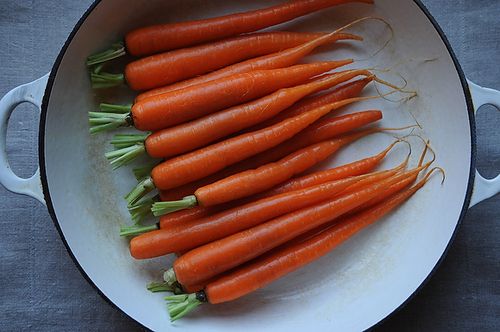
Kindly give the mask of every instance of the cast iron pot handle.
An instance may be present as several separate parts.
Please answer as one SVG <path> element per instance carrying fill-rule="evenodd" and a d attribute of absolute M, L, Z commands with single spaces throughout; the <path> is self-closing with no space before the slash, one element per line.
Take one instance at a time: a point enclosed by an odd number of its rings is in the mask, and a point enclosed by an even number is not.
<path fill-rule="evenodd" d="M 469 207 L 473 206 L 480 202 L 500 193 L 500 175 L 499 175 L 492 179 L 487 179 L 481 176 L 477 169 L 475 172 L 475 178 L 472 197 Z M 500 91 L 482 87 L 470 81 L 468 81 L 469 86 L 473 101 L 475 113 L 482 105 L 491 104 L 500 110 Z"/>
<path fill-rule="evenodd" d="M 45 201 L 41 184 L 39 167 L 31 177 L 26 179 L 18 177 L 12 170 L 8 161 L 6 150 L 6 145 L 7 125 L 11 115 L 15 108 L 20 104 L 24 102 L 29 102 L 41 110 L 41 104 L 49 74 L 46 75 L 34 81 L 17 87 L 8 92 L 0 101 L 0 183 L 9 191 L 30 196 L 36 199 L 45 205 Z"/>

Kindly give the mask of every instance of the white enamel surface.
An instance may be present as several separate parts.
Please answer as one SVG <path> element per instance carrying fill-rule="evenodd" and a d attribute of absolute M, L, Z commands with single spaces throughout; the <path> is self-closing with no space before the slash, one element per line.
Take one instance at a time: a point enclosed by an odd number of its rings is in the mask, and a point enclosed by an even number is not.
<path fill-rule="evenodd" d="M 487 179 L 481 176 L 479 172 L 476 170 L 473 193 L 471 199 L 470 208 L 478 203 L 495 195 L 500 192 L 500 175 L 492 179 Z M 500 92 L 492 89 L 482 87 L 470 81 L 468 82 L 476 113 L 482 105 L 488 104 L 492 104 L 500 111 Z"/>
<path fill-rule="evenodd" d="M 6 149 L 7 128 L 9 119 L 12 113 L 19 104 L 26 102 L 33 104 L 39 111 L 41 108 L 41 103 L 48 77 L 48 74 L 34 81 L 17 87 L 13 89 L 0 99 L 0 183 L 7 189 L 12 192 L 30 196 L 45 204 L 40 178 L 40 172 L 39 167 L 30 178 L 21 178 L 13 172 L 8 161 Z"/>
<path fill-rule="evenodd" d="M 287 331 L 307 329 L 348 331 L 366 329 L 384 318 L 407 299 L 429 274 L 441 256 L 456 226 L 465 198 L 471 160 L 471 143 L 469 123 L 464 94 L 456 70 L 444 45 L 428 19 L 412 1 L 379 0 L 374 7 L 360 4 L 343 6 L 298 20 L 289 25 L 289 29 L 329 31 L 363 15 L 381 15 L 394 26 L 395 38 L 379 55 L 354 66 L 385 68 L 393 66 L 409 81 L 407 89 L 417 91 L 419 96 L 406 103 L 400 104 L 378 100 L 357 104 L 342 111 L 381 108 L 384 112 L 383 126 L 400 126 L 414 123 L 409 110 L 423 126 L 422 134 L 430 139 L 438 155 L 437 163 L 447 170 L 447 180 L 441 187 L 437 176 L 410 201 L 382 222 L 371 227 L 343 245 L 329 255 L 267 287 L 232 303 L 213 306 L 206 305 L 189 317 L 174 324 L 188 331 L 233 331 L 237 328 L 264 331 Z M 61 62 L 50 97 L 46 124 L 45 151 L 48 184 L 53 205 L 63 233 L 78 262 L 101 291 L 130 316 L 153 330 L 168 330 L 173 328 L 168 318 L 162 294 L 149 294 L 144 284 L 161 276 L 160 270 L 169 267 L 172 258 L 161 258 L 148 262 L 135 261 L 129 256 L 127 241 L 117 236 L 120 224 L 129 222 L 122 196 L 134 185 L 134 180 L 128 167 L 113 172 L 102 154 L 110 148 L 107 144 L 111 135 L 88 136 L 87 111 L 95 109 L 99 101 L 129 103 L 131 99 L 124 88 L 116 97 L 116 90 L 108 94 L 91 91 L 84 62 L 86 56 L 109 45 L 131 28 L 156 21 L 185 20 L 264 6 L 274 1 L 130 1 L 104 0 L 98 5 L 79 30 Z M 388 35 L 380 23 L 368 23 L 355 30 L 366 38 L 365 43 L 352 47 L 329 48 L 309 59 L 367 58 Z M 382 150 L 392 139 L 389 135 L 378 134 L 343 149 L 326 167 L 358 159 Z M 407 149 L 402 144 L 391 153 L 385 166 L 394 165 L 403 159 Z M 398 76 L 385 73 L 381 77 L 399 82 Z M 414 143 L 415 156 L 421 149 L 417 139 Z M 376 94 L 372 86 L 365 94 Z"/>

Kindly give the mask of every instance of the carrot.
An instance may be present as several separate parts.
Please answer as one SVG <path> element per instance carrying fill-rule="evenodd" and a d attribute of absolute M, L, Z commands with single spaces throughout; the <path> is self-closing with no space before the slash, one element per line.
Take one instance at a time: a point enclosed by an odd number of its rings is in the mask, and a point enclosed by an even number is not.
<path fill-rule="evenodd" d="M 120 236 L 128 236 L 137 235 L 154 230 L 161 229 L 166 229 L 171 230 L 179 227 L 183 227 L 187 228 L 191 223 L 211 216 L 222 211 L 228 210 L 255 200 L 306 188 L 316 185 L 331 181 L 340 180 L 349 177 L 365 174 L 373 170 L 381 161 L 398 141 L 396 141 L 378 154 L 371 157 L 323 171 L 319 171 L 302 177 L 292 179 L 265 192 L 255 195 L 243 200 L 208 207 L 198 206 L 188 209 L 177 211 L 161 216 L 160 222 L 154 225 L 146 226 L 133 226 L 121 227 Z M 406 160 L 392 170 L 378 172 L 377 178 L 380 180 L 393 175 L 405 167 L 409 158 L 409 154 Z M 145 207 L 150 208 L 152 203 Z"/>
<path fill-rule="evenodd" d="M 177 200 L 193 193 L 198 188 L 219 180 L 227 176 L 232 175 L 241 171 L 246 170 L 253 167 L 246 167 L 248 159 L 225 169 L 218 173 L 203 179 L 169 190 L 164 190 L 160 191 L 160 197 L 162 201 Z M 329 98 L 328 102 L 315 105 L 317 107 L 330 103 L 333 103 L 345 99 L 357 97 L 366 84 L 368 84 L 371 79 L 366 78 L 366 83 L 362 80 L 355 81 L 342 86 L 328 94 Z M 343 131 L 341 127 L 332 128 L 334 134 L 335 133 Z M 299 113 L 295 115 L 303 113 L 302 108 L 297 108 Z M 331 120 L 335 123 L 335 117 Z M 276 123 L 269 123 L 269 126 L 274 124 Z M 143 172 L 141 178 L 145 176 Z M 261 128 L 256 128 L 256 130 L 263 129 Z M 336 135 L 332 135 L 332 138 Z"/>
<path fill-rule="evenodd" d="M 179 251 L 184 251 L 233 234 L 257 225 L 265 221 L 295 210 L 320 202 L 333 196 L 355 182 L 359 181 L 361 177 L 351 177 L 345 179 L 327 182 L 319 185 L 258 200 L 216 214 L 211 216 L 166 229 L 162 229 L 142 234 L 132 239 L 130 243 L 130 254 L 137 259 L 152 258 Z"/>
<path fill-rule="evenodd" d="M 196 248 L 179 257 L 174 263 L 173 269 L 176 280 L 182 284 L 193 284 L 224 272 L 256 257 L 304 233 L 330 221 L 343 214 L 348 212 L 384 192 L 387 187 L 420 170 L 415 169 L 366 187 L 353 193 L 328 200 L 319 204 L 287 214 L 241 232 Z"/>
<path fill-rule="evenodd" d="M 270 119 L 250 128 L 250 130 L 257 130 L 271 125 L 283 120 L 283 119 L 303 113 L 320 106 L 331 103 L 352 98 L 359 96 L 364 87 L 373 80 L 373 77 L 368 77 L 347 83 L 331 91 L 324 94 L 315 95 L 310 97 L 307 97 L 299 101 L 289 108 Z"/>
<path fill-rule="evenodd" d="M 273 147 L 290 138 L 321 117 L 329 113 L 335 105 L 329 104 L 315 109 L 306 113 L 285 120 L 272 126 L 254 132 L 243 134 L 163 162 L 153 168 L 150 176 L 142 181 L 125 197 L 129 205 L 133 205 L 138 200 L 156 187 L 161 190 L 173 188 L 189 183 L 215 173 L 221 169 Z"/>
<path fill-rule="evenodd" d="M 145 152 L 154 158 L 166 158 L 181 154 L 209 144 L 219 139 L 268 119 L 289 107 L 305 96 L 323 89 L 326 89 L 352 77 L 353 73 L 349 71 L 331 75 L 325 75 L 309 83 L 282 89 L 256 100 L 229 108 L 176 126 L 159 130 L 149 135 L 139 134 L 117 134 L 111 143 L 121 148 L 105 154 L 112 164 L 116 168 L 132 161 L 142 153 Z M 346 124 L 351 122 L 353 126 L 358 126 L 359 122 L 368 121 L 382 114 L 373 112 L 370 117 L 366 114 L 360 115 L 359 121 L 351 121 L 350 115 L 338 121 L 345 120 Z M 339 101 L 338 108 L 357 99 L 346 99 L 345 102 Z M 345 132 L 351 129 L 346 125 Z M 327 125 L 323 131 L 328 131 Z"/>
<path fill-rule="evenodd" d="M 325 33 L 280 32 L 282 31 L 249 34 L 189 48 L 181 49 L 154 55 L 131 62 L 125 66 L 125 81 L 132 90 L 148 90 L 163 86 L 210 72 L 244 60 L 277 52 L 302 44 L 325 35 Z M 359 39 L 359 37 L 347 34 L 336 34 L 330 38 L 328 42 L 334 42 L 340 39 Z"/>
<path fill-rule="evenodd" d="M 257 70 L 268 70 L 288 67 L 296 64 L 304 57 L 319 47 L 332 42 L 343 39 L 362 40 L 362 38 L 356 35 L 337 33 L 346 27 L 344 27 L 333 32 L 303 44 L 278 52 L 251 59 L 225 67 L 207 74 L 143 92 L 136 97 L 135 101 L 138 102 L 145 99 L 166 93 L 209 82 L 233 75 L 245 73 Z"/>
<path fill-rule="evenodd" d="M 109 129 L 111 124 L 115 127 L 133 125 L 140 130 L 157 130 L 191 120 L 218 110 L 251 100 L 273 92 L 281 88 L 297 85 L 314 76 L 352 62 L 352 60 L 342 60 L 299 65 L 284 69 L 262 70 L 239 74 L 180 90 L 170 92 L 143 100 L 131 106 L 129 113 L 116 114 L 111 112 L 89 112 L 91 126 L 91 133 Z"/>
<path fill-rule="evenodd" d="M 156 216 L 168 213 L 173 210 L 177 210 L 187 208 L 198 205 L 203 206 L 212 206 L 242 198 L 264 191 L 300 173 L 322 161 L 333 154 L 340 148 L 360 138 L 379 130 L 377 129 L 370 129 L 336 139 L 324 141 L 304 148 L 292 153 L 276 162 L 266 164 L 255 169 L 251 169 L 230 176 L 206 186 L 197 189 L 194 194 L 186 197 L 179 201 L 163 202 L 158 202 L 154 203 L 151 209 L 154 215 Z"/>
<path fill-rule="evenodd" d="M 204 302 L 215 304 L 234 300 L 265 286 L 278 279 L 300 268 L 325 255 L 370 225 L 376 222 L 412 197 L 415 193 L 425 185 L 431 172 L 426 177 L 410 188 L 391 197 L 386 201 L 359 213 L 342 219 L 330 227 L 321 229 L 318 234 L 304 241 L 293 242 L 283 245 L 256 259 L 218 278 L 207 285 L 204 290 L 193 294 L 184 294 L 167 296 L 169 313 L 172 321 L 179 319 Z"/>
<path fill-rule="evenodd" d="M 263 193 L 264 197 L 278 194 L 316 185 L 327 181 L 331 181 L 343 178 L 347 176 L 355 176 L 367 173 L 373 171 L 387 155 L 397 141 L 390 145 L 385 149 L 376 155 L 337 167 L 312 173 L 301 177 L 293 178 L 278 185 Z M 395 168 L 396 171 L 404 167 L 408 161 L 408 157 L 402 164 Z"/>
<path fill-rule="evenodd" d="M 344 3 L 355 2 L 373 3 L 368 0 L 303 0 L 299 1 L 292 1 L 262 9 L 193 21 L 155 25 L 134 30 L 128 33 L 125 39 L 127 50 L 131 55 L 142 56 L 202 43 L 240 34 L 254 31 L 282 23 L 307 14 Z"/>

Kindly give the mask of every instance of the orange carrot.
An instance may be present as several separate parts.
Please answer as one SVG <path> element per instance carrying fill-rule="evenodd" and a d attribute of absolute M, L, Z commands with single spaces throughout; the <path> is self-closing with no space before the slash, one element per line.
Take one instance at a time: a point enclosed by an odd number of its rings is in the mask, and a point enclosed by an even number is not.
<path fill-rule="evenodd" d="M 318 171 L 301 177 L 293 178 L 280 184 L 281 185 L 276 186 L 270 190 L 263 193 L 264 197 L 283 193 L 323 183 L 327 181 L 331 181 L 343 178 L 347 176 L 355 176 L 367 173 L 373 171 L 380 163 L 384 159 L 395 143 L 393 143 L 381 152 L 373 156 L 340 166 L 322 171 Z M 409 159 L 407 159 L 395 169 L 396 171 L 404 167 Z"/>
<path fill-rule="evenodd" d="M 287 2 L 267 8 L 205 19 L 184 22 L 155 25 L 137 29 L 130 32 L 126 35 L 125 42 L 128 53 L 135 56 L 142 56 L 193 45 L 237 35 L 243 33 L 251 32 L 282 23 L 307 14 L 326 8 L 349 2 L 358 2 L 373 3 L 369 0 L 301 0 Z"/>
<path fill-rule="evenodd" d="M 289 49 L 255 58 L 251 59 L 225 67 L 207 74 L 143 92 L 136 97 L 135 101 L 138 102 L 155 96 L 201 84 L 231 76 L 259 70 L 269 70 L 289 67 L 298 63 L 300 59 L 309 54 L 318 47 L 337 40 L 344 39 L 361 40 L 362 38 L 354 35 L 346 34 L 342 34 L 334 32 Z"/>
<path fill-rule="evenodd" d="M 350 217 L 343 218 L 333 225 L 323 230 L 315 236 L 305 241 L 291 243 L 290 246 L 286 244 L 253 261 L 246 264 L 208 284 L 205 288 L 206 299 L 212 304 L 230 301 L 245 295 L 265 286 L 274 281 L 323 256 L 370 225 L 374 223 L 405 202 L 425 184 L 428 178 L 427 177 L 414 186 L 400 193 L 377 205 Z"/>
<path fill-rule="evenodd" d="M 332 181 L 315 186 L 270 197 L 251 202 L 216 214 L 209 217 L 197 220 L 173 227 L 157 230 L 140 235 L 132 239 L 130 243 L 130 254 L 137 259 L 153 258 L 175 252 L 188 250 L 257 225 L 265 221 L 295 210 L 315 204 L 332 197 L 355 182 L 359 181 L 360 177 L 351 177 L 342 180 Z"/>
<path fill-rule="evenodd" d="M 129 206 L 135 203 L 146 194 L 155 188 L 163 190 L 178 187 L 205 177 L 214 173 L 228 166 L 273 147 L 290 138 L 323 116 L 329 113 L 335 105 L 326 105 L 303 114 L 285 120 L 272 126 L 254 132 L 243 134 L 163 162 L 153 168 L 151 175 L 140 182 L 126 197 Z"/>
<path fill-rule="evenodd" d="M 199 247 L 188 252 L 176 260 L 173 267 L 176 279 L 182 284 L 194 284 L 212 277 L 226 271 L 252 259 L 294 238 L 332 220 L 341 215 L 350 211 L 364 203 L 383 193 L 387 187 L 418 171 L 412 170 L 371 185 L 349 194 L 328 200 L 313 206 L 287 214 L 254 227 Z"/>
<path fill-rule="evenodd" d="M 229 108 L 176 126 L 159 130 L 147 136 L 141 134 L 133 135 L 117 134 L 111 143 L 120 143 L 121 149 L 113 151 L 107 155 L 112 154 L 111 165 L 118 167 L 125 163 L 123 156 L 118 152 L 123 150 L 127 154 L 141 155 L 131 151 L 130 147 L 135 146 L 137 150 L 147 152 L 152 158 L 166 158 L 181 154 L 209 144 L 222 138 L 270 118 L 289 107 L 305 96 L 323 89 L 327 89 L 352 76 L 351 73 L 342 72 L 334 75 L 326 75 L 309 83 L 282 89 L 256 100 Z M 343 130 L 347 132 L 353 128 L 359 127 L 361 122 L 371 122 L 379 119 L 383 116 L 375 111 L 371 113 L 360 113 L 356 120 L 352 114 L 338 119 L 333 123 L 322 123 L 317 125 L 319 131 L 328 132 L 331 125 L 337 127 L 337 122 L 343 124 Z M 346 102 L 338 101 L 338 108 L 354 100 L 346 98 Z M 131 162 L 134 158 L 126 158 L 126 162 Z"/>
<path fill-rule="evenodd" d="M 225 177 L 250 168 L 252 167 L 245 168 L 247 160 L 246 160 L 231 167 L 229 167 L 214 175 L 170 190 L 160 190 L 160 200 L 165 201 L 177 200 L 193 193 L 198 188 L 219 180 Z M 323 104 L 314 104 L 317 107 L 322 106 L 329 103 L 333 103 L 344 99 L 353 98 L 359 95 L 361 91 L 371 79 L 368 79 L 355 81 L 347 84 L 322 97 L 326 97 L 329 99 Z M 307 111 L 311 109 L 304 109 L 309 106 L 304 104 L 304 108 L 295 108 L 299 114 L 303 113 L 302 110 Z M 341 126 L 333 129 L 333 132 L 342 132 Z M 255 128 L 256 131 L 267 126 L 259 128 Z M 276 124 L 274 123 L 269 123 L 268 126 Z M 335 122 L 335 118 L 331 120 Z M 335 137 L 333 134 L 331 138 Z"/>
<path fill-rule="evenodd" d="M 325 35 L 325 33 L 280 32 L 269 32 L 250 34 L 231 38 L 212 43 L 172 51 L 154 55 L 131 62 L 125 66 L 125 81 L 132 90 L 149 90 L 207 73 L 244 60 L 281 51 L 288 48 L 294 47 Z M 360 38 L 346 34 L 336 34 L 330 38 L 330 42 L 334 42 L 340 39 Z"/>
<path fill-rule="evenodd" d="M 150 226 L 137 226 L 123 227 L 120 235 L 125 236 L 136 235 L 158 229 L 169 230 L 171 231 L 180 227 L 188 228 L 191 224 L 196 225 L 199 220 L 203 220 L 222 211 L 229 210 L 256 200 L 310 187 L 316 185 L 331 181 L 340 180 L 349 177 L 365 174 L 373 170 L 387 154 L 397 141 L 389 146 L 377 155 L 347 164 L 323 171 L 319 171 L 299 178 L 292 179 L 265 192 L 250 197 L 245 199 L 209 207 L 198 206 L 188 209 L 178 211 L 161 216 L 158 224 Z M 393 175 L 404 168 L 408 161 L 409 155 L 406 160 L 392 170 L 378 172 L 377 176 L 374 174 L 373 178 L 381 180 Z M 192 249 L 193 247 L 187 248 Z"/>
<path fill-rule="evenodd" d="M 352 62 L 352 60 L 342 60 L 299 65 L 284 69 L 264 70 L 239 74 L 145 99 L 132 105 L 128 114 L 119 109 L 119 114 L 108 112 L 89 112 L 91 128 L 91 133 L 123 126 L 129 126 L 133 124 L 138 130 L 157 130 L 188 121 L 213 112 L 263 96 L 282 88 L 296 85 L 302 83 L 309 78 Z M 111 105 L 106 104 L 110 108 L 123 108 L 124 106 Z M 373 75 L 368 71 L 364 71 L 368 76 Z"/>

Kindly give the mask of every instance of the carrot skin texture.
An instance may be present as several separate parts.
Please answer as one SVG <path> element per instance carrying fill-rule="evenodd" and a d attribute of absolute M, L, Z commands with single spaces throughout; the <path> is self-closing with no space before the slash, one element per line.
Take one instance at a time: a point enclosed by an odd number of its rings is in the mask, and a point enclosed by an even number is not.
<path fill-rule="evenodd" d="M 216 214 L 202 219 L 195 220 L 166 229 L 162 229 L 142 234 L 132 239 L 130 243 L 130 251 L 133 258 L 141 259 L 161 256 L 174 252 L 185 251 L 257 225 L 270 219 L 295 210 L 315 204 L 332 197 L 358 180 L 357 178 L 348 178 L 341 180 L 324 183 L 319 185 L 258 200 Z"/>
<path fill-rule="evenodd" d="M 357 207 L 384 192 L 385 188 L 401 179 L 396 176 L 374 184 L 353 193 L 326 201 L 310 207 L 293 212 L 271 220 L 254 227 L 227 237 L 196 248 L 186 253 L 174 262 L 174 269 L 177 280 L 182 284 L 194 284 L 199 281 L 204 280 L 229 270 L 262 254 L 296 237 L 332 220 L 341 215 Z"/>
<path fill-rule="evenodd" d="M 290 138 L 314 122 L 321 117 L 329 113 L 332 107 L 329 104 L 311 111 L 283 121 L 268 128 L 234 137 L 198 150 L 168 160 L 154 167 L 151 173 L 151 177 L 156 188 L 162 190 L 174 188 L 201 179 L 237 162 L 257 154 L 263 151 L 273 147 Z"/>
<path fill-rule="evenodd" d="M 289 179 L 295 175 L 299 174 L 327 158 L 342 147 L 362 137 L 372 133 L 372 130 L 367 130 L 339 138 L 318 143 L 297 151 L 276 162 L 272 163 L 266 164 L 256 169 L 252 169 L 239 173 L 233 175 L 211 184 L 200 188 L 195 191 L 195 195 L 200 206 L 212 206 L 256 194 L 271 188 L 280 183 Z"/>
<path fill-rule="evenodd" d="M 134 56 L 142 56 L 202 43 L 257 30 L 272 26 L 322 9 L 350 2 L 362 2 L 371 3 L 371 1 L 327 0 L 303 0 L 290 2 L 266 8 L 200 20 L 166 24 L 155 25 L 137 29 L 128 33 L 125 38 L 125 42 L 128 53 Z"/>
<path fill-rule="evenodd" d="M 160 197 L 162 201 L 169 201 L 182 199 L 184 197 L 193 194 L 197 189 L 223 179 L 227 177 L 243 171 L 261 166 L 270 162 L 273 162 L 282 158 L 289 154 L 310 144 L 314 144 L 320 142 L 320 137 L 324 139 L 331 139 L 347 132 L 351 129 L 355 127 L 345 122 L 348 116 L 342 116 L 326 120 L 318 127 L 322 130 L 318 132 L 318 137 L 314 140 L 314 136 L 311 132 L 315 131 L 317 127 L 314 124 L 305 129 L 302 134 L 299 134 L 289 140 L 251 158 L 228 167 L 212 175 L 190 183 L 168 190 L 160 190 Z M 378 111 L 369 111 L 367 112 L 360 112 L 351 114 L 352 118 L 356 120 L 357 128 L 374 121 L 382 114 Z M 326 129 L 329 129 L 329 135 L 326 135 Z"/>
<path fill-rule="evenodd" d="M 146 91 L 138 95 L 135 99 L 136 102 L 166 93 L 182 89 L 216 80 L 233 75 L 245 73 L 257 70 L 269 70 L 288 67 L 297 64 L 301 58 L 310 53 L 316 48 L 327 43 L 332 43 L 338 40 L 344 39 L 361 40 L 359 36 L 348 34 L 335 34 L 329 37 L 323 36 L 301 45 L 278 52 L 237 63 L 203 75 L 161 87 Z"/>
<path fill-rule="evenodd" d="M 276 116 L 253 127 L 249 130 L 257 130 L 272 125 L 289 117 L 298 115 L 320 106 L 342 100 L 353 98 L 359 96 L 364 88 L 372 81 L 371 77 L 366 78 L 347 83 L 331 91 L 324 94 L 305 98 L 286 110 Z"/>
<path fill-rule="evenodd" d="M 267 71 L 257 71 L 231 76 L 184 89 L 167 93 L 146 99 L 133 105 L 131 112 L 135 128 L 141 130 L 157 130 L 185 122 L 216 111 L 257 98 L 275 91 L 281 88 L 292 86 L 300 83 L 309 78 L 351 62 L 352 60 L 343 60 L 292 66 L 285 69 L 278 69 Z"/>
<path fill-rule="evenodd" d="M 326 34 L 324 33 L 308 33 L 276 31 L 250 34 L 231 38 L 212 43 L 156 54 L 133 61 L 127 64 L 125 68 L 125 75 L 128 86 L 135 91 L 146 90 L 163 86 L 199 75 L 251 58 L 281 51 L 288 48 L 294 47 Z"/>
<path fill-rule="evenodd" d="M 268 191 L 264 192 L 263 195 L 274 195 L 302 188 L 311 186 L 328 181 L 337 180 L 346 176 L 355 176 L 368 173 L 374 170 L 384 158 L 386 154 L 381 153 L 373 156 L 340 166 L 306 175 L 297 178 L 293 178 L 284 182 Z"/>
<path fill-rule="evenodd" d="M 422 186 L 417 185 L 391 197 L 387 200 L 355 215 L 342 219 L 332 226 L 327 228 L 315 236 L 302 242 L 286 244 L 240 267 L 208 284 L 205 288 L 205 292 L 210 303 L 215 304 L 231 301 L 241 297 L 265 286 L 289 273 L 294 271 L 327 254 L 341 244 L 359 232 L 377 221 L 410 198 Z"/>
<path fill-rule="evenodd" d="M 217 112 L 202 117 L 176 126 L 156 131 L 146 138 L 145 145 L 147 153 L 154 158 L 167 158 L 196 149 L 229 135 L 271 118 L 286 109 L 305 96 L 337 84 L 338 80 L 335 74 L 328 79 L 324 79 L 279 90 L 261 98 Z M 360 121 L 372 122 L 380 119 L 383 115 L 378 111 L 373 111 L 370 118 L 366 113 L 360 114 Z M 358 122 L 352 120 L 350 116 L 344 116 L 346 124 L 343 128 L 346 132 L 358 126 Z M 329 130 L 325 127 L 324 132 Z M 274 121 L 274 124 L 280 121 Z"/>

